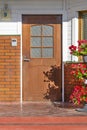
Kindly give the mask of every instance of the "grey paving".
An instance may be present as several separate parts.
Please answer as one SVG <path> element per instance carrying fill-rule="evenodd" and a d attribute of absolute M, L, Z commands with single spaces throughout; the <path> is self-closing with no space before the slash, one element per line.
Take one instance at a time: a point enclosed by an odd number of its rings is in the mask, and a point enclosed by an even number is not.
<path fill-rule="evenodd" d="M 0 117 L 14 117 L 25 116 L 23 117 L 30 116 L 57 116 L 55 117 L 62 116 L 87 116 L 87 112 L 83 112 L 82 110 L 82 112 L 76 111 L 76 107 L 73 107 L 72 105 L 64 103 L 60 103 L 54 104 L 50 102 L 49 103 L 35 102 L 37 103 L 33 102 L 23 102 L 22 104 L 18 103 L 0 103 Z"/>

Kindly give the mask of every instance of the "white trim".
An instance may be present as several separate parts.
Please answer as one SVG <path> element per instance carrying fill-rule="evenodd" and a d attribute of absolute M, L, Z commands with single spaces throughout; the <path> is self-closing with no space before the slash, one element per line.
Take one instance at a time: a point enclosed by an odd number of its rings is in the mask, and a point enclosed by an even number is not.
<path fill-rule="evenodd" d="M 78 38 L 78 12 L 73 12 L 75 13 L 72 19 L 72 42 L 75 43 L 77 42 Z"/>
<path fill-rule="evenodd" d="M 74 14 L 72 20 L 72 27 L 71 25 L 72 31 L 72 42 L 71 40 L 72 44 L 77 45 L 78 37 L 78 12 L 74 12 Z M 76 56 L 72 56 L 72 61 L 78 61 L 78 58 Z"/>
<path fill-rule="evenodd" d="M 66 58 L 68 57 L 67 54 L 67 42 L 68 44 L 67 37 L 68 36 L 67 29 L 67 11 L 64 11 L 64 14 L 62 14 L 62 87 L 61 85 L 62 89 L 62 102 L 64 102 L 64 61 L 65 61 L 69 60 Z"/>
<path fill-rule="evenodd" d="M 65 12 L 62 16 L 62 44 L 63 42 L 62 47 L 62 57 L 63 55 L 62 60 L 63 62 L 69 60 L 67 59 L 68 57 L 67 51 L 67 47 L 68 39 L 67 41 L 68 37 L 67 39 L 68 34 L 67 27 L 67 12 L 65 10 Z"/>

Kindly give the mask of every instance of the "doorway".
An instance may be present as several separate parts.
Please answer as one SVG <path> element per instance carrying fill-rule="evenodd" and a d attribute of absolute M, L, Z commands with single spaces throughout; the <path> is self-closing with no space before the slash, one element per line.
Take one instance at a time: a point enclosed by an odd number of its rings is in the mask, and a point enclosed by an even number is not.
<path fill-rule="evenodd" d="M 48 101 L 47 98 L 50 100 L 61 100 L 61 92 L 62 94 L 61 87 L 61 44 L 61 35 L 62 29 L 61 31 L 62 25 L 62 16 L 60 15 L 23 15 L 22 18 L 22 30 L 23 40 L 22 38 L 23 44 L 22 48 L 23 56 L 23 101 Z M 49 78 L 50 70 L 52 73 L 52 69 L 55 70 L 54 78 L 52 77 L 54 79 L 56 79 L 56 83 L 50 79 Z M 48 74 L 48 75 L 45 74 L 49 73 Z M 53 84 L 55 85 L 50 85 Z"/>

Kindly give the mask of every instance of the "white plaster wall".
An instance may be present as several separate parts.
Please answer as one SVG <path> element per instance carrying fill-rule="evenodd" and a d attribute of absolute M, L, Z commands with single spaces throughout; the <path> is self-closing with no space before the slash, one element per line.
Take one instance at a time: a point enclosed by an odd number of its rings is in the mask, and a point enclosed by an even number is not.
<path fill-rule="evenodd" d="M 63 0 L 1 0 L 0 3 L 0 11 L 4 6 L 4 4 L 8 4 L 9 9 L 11 10 L 11 19 L 9 20 L 2 20 L 1 17 L 1 12 L 0 15 L 0 35 L 7 35 L 14 34 L 12 35 L 17 34 L 19 34 L 17 35 L 21 34 L 21 20 L 22 22 L 21 15 L 24 14 L 58 14 L 58 12 L 60 13 L 63 9 Z"/>
<path fill-rule="evenodd" d="M 41 8 L 47 9 L 51 8 L 52 9 L 57 8 L 58 9 L 62 9 L 63 7 L 63 0 L 53 0 L 55 1 L 51 0 L 2 0 L 1 2 L 0 0 L 0 5 L 5 4 L 3 3 L 8 3 L 12 10 L 13 9 L 23 9 L 21 10 L 30 9 L 43 9 Z"/>

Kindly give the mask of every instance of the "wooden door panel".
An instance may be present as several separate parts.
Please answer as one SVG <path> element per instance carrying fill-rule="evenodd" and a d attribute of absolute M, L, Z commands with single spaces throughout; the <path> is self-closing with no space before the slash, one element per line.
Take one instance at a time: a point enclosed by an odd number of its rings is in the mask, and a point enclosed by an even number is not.
<path fill-rule="evenodd" d="M 55 85 L 57 88 L 58 89 L 54 89 L 52 93 L 53 93 L 53 97 L 51 96 L 54 100 L 60 100 L 61 98 L 61 25 L 62 19 L 61 15 L 55 16 L 57 15 L 51 16 L 52 15 L 47 16 L 47 15 L 40 16 L 23 15 L 23 40 L 22 38 L 23 44 L 23 100 L 28 101 L 48 101 L 45 97 L 46 94 L 49 88 L 49 84 L 53 82 L 54 84 L 54 81 L 45 81 L 46 75 L 44 75 L 44 72 L 49 71 L 51 66 L 55 66 L 55 65 L 59 66 L 60 70 L 60 73 L 59 71 L 56 80 L 58 77 L 59 83 Z M 36 33 L 37 36 L 33 36 L 32 33 L 32 27 L 34 27 L 33 25 L 37 26 L 37 28 L 40 28 L 41 36 L 40 36 Z M 44 28 L 50 27 L 50 24 L 53 28 L 53 32 L 51 37 L 51 35 L 48 35 L 49 31 L 49 29 L 47 33 L 46 30 L 44 35 L 43 36 L 44 30 Z M 40 57 L 35 57 L 38 54 L 34 54 L 34 57 L 31 55 L 32 49 L 34 53 L 38 53 L 39 50 L 41 51 L 39 53 L 41 53 Z M 41 44 L 39 47 L 37 41 L 33 41 L 35 42 L 33 43 L 31 39 L 33 39 L 37 40 L 38 38 L 41 39 Z M 53 52 L 53 56 L 51 57 L 49 57 L 50 54 L 47 53 L 50 52 L 50 48 Z M 46 44 L 44 47 L 44 41 L 43 43 L 44 38 L 47 39 L 48 37 L 48 43 L 45 40 Z M 50 38 L 53 39 L 53 45 L 50 44 L 49 40 Z M 24 56 L 26 56 L 26 59 L 30 59 L 30 61 L 26 60 L 24 62 Z M 48 57 L 44 57 L 44 55 L 43 54 L 48 55 Z M 32 43 L 35 44 L 32 47 Z M 46 52 L 46 54 L 45 54 L 44 49 Z M 36 52 L 34 51 L 36 48 Z M 57 95 L 56 97 L 54 96 Z M 36 29 L 35 31 L 37 31 Z M 50 96 L 48 97 L 50 98 Z M 48 99 L 50 100 L 52 99 Z M 49 43 L 49 46 L 48 44 Z"/>

